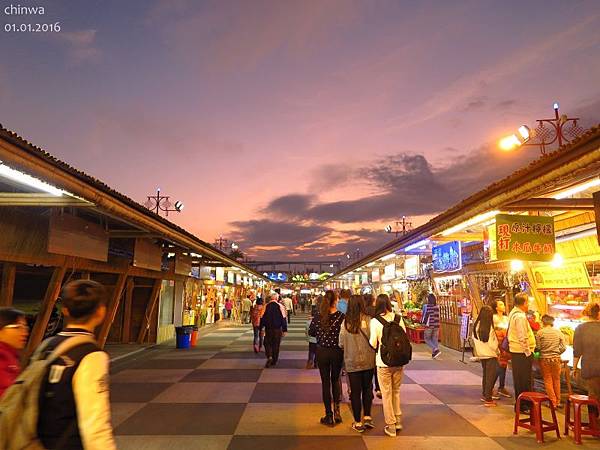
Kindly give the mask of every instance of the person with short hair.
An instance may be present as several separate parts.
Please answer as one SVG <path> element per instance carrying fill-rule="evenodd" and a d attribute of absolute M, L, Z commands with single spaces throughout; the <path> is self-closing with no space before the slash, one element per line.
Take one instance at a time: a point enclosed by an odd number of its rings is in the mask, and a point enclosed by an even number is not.
<path fill-rule="evenodd" d="M 381 388 L 385 421 L 384 433 L 388 436 L 393 437 L 403 429 L 402 420 L 402 413 L 400 399 L 400 391 L 403 374 L 403 366 L 393 367 L 387 366 L 383 361 L 381 355 L 381 341 L 383 337 L 383 325 L 379 320 L 380 317 L 384 322 L 391 322 L 396 319 L 390 299 L 387 294 L 381 294 L 377 297 L 376 304 L 376 317 L 370 320 L 370 346 L 378 349 L 376 356 L 376 364 L 379 384 Z M 404 322 L 400 317 L 399 324 L 405 332 L 406 330 Z"/>
<path fill-rule="evenodd" d="M 546 393 L 556 408 L 560 407 L 561 393 L 560 384 L 560 380 L 562 365 L 561 355 L 566 349 L 566 341 L 562 332 L 554 327 L 554 317 L 545 314 L 542 318 L 543 328 L 538 331 L 536 335 L 536 344 L 540 354 L 539 362 L 541 371 L 545 386 Z"/>
<path fill-rule="evenodd" d="M 14 383 L 21 371 L 20 360 L 19 362 L 20 353 L 26 346 L 29 334 L 29 328 L 27 324 L 25 312 L 9 307 L 4 307 L 0 309 L 0 397 L 3 395 L 4 391 Z"/>
<path fill-rule="evenodd" d="M 311 307 L 310 315 L 306 323 L 305 328 L 305 333 L 309 344 L 308 349 L 308 359 L 306 365 L 306 369 L 315 369 L 318 367 L 316 358 L 317 344 L 317 340 L 316 336 L 310 336 L 309 331 L 310 325 L 317 311 L 317 307 Z"/>
<path fill-rule="evenodd" d="M 265 311 L 262 298 L 258 297 L 254 305 L 252 306 L 250 316 L 250 320 L 253 327 L 253 348 L 255 353 L 260 353 L 263 343 L 263 337 L 260 328 L 260 322 L 263 315 Z"/>
<path fill-rule="evenodd" d="M 81 449 L 90 450 L 111 450 L 116 449 L 111 423 L 109 392 L 109 356 L 94 341 L 94 330 L 105 321 L 106 313 L 106 291 L 101 284 L 91 280 L 78 280 L 67 283 L 61 291 L 62 312 L 65 318 L 66 326 L 59 334 L 44 341 L 44 353 L 51 352 L 67 339 L 80 336 L 89 337 L 90 342 L 76 346 L 54 361 L 50 368 L 48 377 L 41 386 L 39 403 L 38 436 L 45 448 Z"/>
<path fill-rule="evenodd" d="M 269 303 L 266 305 L 264 314 L 260 320 L 260 333 L 263 333 L 263 329 L 265 330 L 263 335 L 264 339 L 265 352 L 267 360 L 264 368 L 269 368 L 275 366 L 278 362 L 281 339 L 287 334 L 287 322 L 282 310 L 281 306 L 278 302 L 278 294 L 273 294 Z"/>
<path fill-rule="evenodd" d="M 509 349 L 512 361 L 513 379 L 516 400 L 522 392 L 527 392 L 532 391 L 532 372 L 533 354 L 536 344 L 535 336 L 527 318 L 529 296 L 525 293 L 520 293 L 515 296 L 514 307 L 509 316 L 508 335 Z M 530 409 L 530 402 L 522 401 L 521 406 L 522 412 L 529 413 Z"/>
<path fill-rule="evenodd" d="M 575 329 L 573 341 L 574 365 L 573 363 L 575 377 L 579 372 L 578 366 L 581 359 L 581 378 L 585 381 L 589 396 L 600 400 L 600 305 L 596 303 L 590 305 L 584 310 L 587 321 L 582 323 Z M 598 410 L 592 407 L 592 411 L 598 416 Z"/>
<path fill-rule="evenodd" d="M 247 295 L 245 299 L 242 302 L 242 323 L 244 324 L 249 323 L 250 316 L 250 312 L 252 307 L 252 300 L 250 299 L 250 295 Z"/>
<path fill-rule="evenodd" d="M 349 300 L 352 294 L 352 292 L 348 289 L 342 289 L 339 294 L 339 299 L 337 305 L 337 309 L 344 314 L 346 314 Z"/>

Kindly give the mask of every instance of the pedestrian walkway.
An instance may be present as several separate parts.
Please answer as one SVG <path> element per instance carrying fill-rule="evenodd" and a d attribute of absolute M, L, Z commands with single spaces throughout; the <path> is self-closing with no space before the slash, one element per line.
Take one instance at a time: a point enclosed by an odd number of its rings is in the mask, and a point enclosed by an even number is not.
<path fill-rule="evenodd" d="M 234 450 L 257 449 L 398 449 L 497 449 L 538 448 L 534 436 L 522 430 L 515 438 L 512 434 L 512 400 L 502 400 L 497 408 L 486 408 L 480 403 L 481 385 L 480 369 L 477 364 L 461 364 L 458 353 L 448 350 L 437 360 L 433 361 L 425 345 L 415 345 L 412 363 L 405 370 L 402 392 L 404 430 L 395 439 L 384 436 L 381 400 L 375 398 L 374 417 L 377 428 L 361 435 L 350 428 L 352 421 L 345 388 L 344 423 L 331 429 L 318 424 L 323 411 L 318 370 L 306 370 L 307 346 L 304 331 L 306 316 L 293 316 L 288 335 L 283 339 L 279 364 L 274 368 L 264 369 L 264 354 L 255 355 L 252 350 L 252 331 L 249 325 L 224 324 L 200 338 L 197 348 L 177 351 L 171 346 L 160 346 L 144 351 L 130 361 L 115 364 L 112 382 L 113 421 L 119 449 L 230 449 Z M 571 438 L 558 439 L 548 432 L 545 447 L 553 449 L 576 448 Z M 587 438 L 582 448 L 600 448 L 600 441 Z"/>

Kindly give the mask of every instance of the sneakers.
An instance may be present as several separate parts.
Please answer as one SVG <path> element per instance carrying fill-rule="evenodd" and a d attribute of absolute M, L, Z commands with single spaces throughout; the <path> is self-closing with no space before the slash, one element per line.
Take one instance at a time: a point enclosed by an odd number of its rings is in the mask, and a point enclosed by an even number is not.
<path fill-rule="evenodd" d="M 327 426 L 333 427 L 334 425 L 334 423 L 333 414 L 326 414 L 325 416 L 320 419 L 320 423 Z"/>
<path fill-rule="evenodd" d="M 432 357 L 433 359 L 437 359 L 442 353 L 439 349 L 433 352 Z"/>
<path fill-rule="evenodd" d="M 500 398 L 499 394 L 497 392 L 493 392 L 492 395 L 492 400 L 499 400 Z"/>
<path fill-rule="evenodd" d="M 498 395 L 499 395 L 506 398 L 512 398 L 512 396 L 508 391 L 506 388 L 502 388 L 497 391 Z"/>
<path fill-rule="evenodd" d="M 388 436 L 392 437 L 396 437 L 396 428 L 392 426 L 387 426 L 387 424 L 384 428 L 384 433 Z"/>
<path fill-rule="evenodd" d="M 363 421 L 363 425 L 365 429 L 371 429 L 375 428 L 372 418 L 369 416 L 364 416 Z"/>
<path fill-rule="evenodd" d="M 273 364 L 273 360 L 270 358 L 268 358 L 265 365 L 265 368 L 270 368 Z"/>
<path fill-rule="evenodd" d="M 377 398 L 382 399 L 382 394 L 380 390 L 377 390 L 376 393 L 375 392 Z"/>
<path fill-rule="evenodd" d="M 493 401 L 485 401 L 484 404 L 485 407 L 496 407 L 497 405 L 497 403 L 496 402 L 492 400 Z"/>
<path fill-rule="evenodd" d="M 396 416 L 396 424 L 395 426 L 396 432 L 402 431 L 403 427 L 402 422 L 402 417 L 400 416 Z"/>
<path fill-rule="evenodd" d="M 362 422 L 354 422 L 352 425 L 352 429 L 360 433 L 362 433 L 365 431 L 365 427 Z"/>

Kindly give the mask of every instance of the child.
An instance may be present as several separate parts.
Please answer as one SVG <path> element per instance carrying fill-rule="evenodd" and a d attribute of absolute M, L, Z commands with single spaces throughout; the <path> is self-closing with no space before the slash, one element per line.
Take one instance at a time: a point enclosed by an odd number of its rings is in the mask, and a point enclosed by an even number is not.
<path fill-rule="evenodd" d="M 306 323 L 305 329 L 305 333 L 309 342 L 308 359 L 306 366 L 306 369 L 313 369 L 317 368 L 316 358 L 317 342 L 317 337 L 309 336 L 308 331 L 311 323 L 316 312 L 316 306 L 311 307 L 311 313 L 309 318 Z"/>
<path fill-rule="evenodd" d="M 566 344 L 565 339 L 561 331 L 553 327 L 554 323 L 554 317 L 545 314 L 542 318 L 543 328 L 538 331 L 536 337 L 536 343 L 540 353 L 540 367 L 545 385 L 546 393 L 556 408 L 560 407 L 561 394 L 560 387 L 560 377 L 562 364 L 561 359 L 561 355 L 566 349 Z"/>

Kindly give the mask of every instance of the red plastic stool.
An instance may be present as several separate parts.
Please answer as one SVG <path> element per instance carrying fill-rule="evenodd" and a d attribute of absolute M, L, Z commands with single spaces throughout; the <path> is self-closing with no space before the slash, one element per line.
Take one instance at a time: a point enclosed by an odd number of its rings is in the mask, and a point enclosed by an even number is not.
<path fill-rule="evenodd" d="M 565 429 L 564 434 L 567 435 L 569 430 L 573 430 L 575 443 L 581 445 L 582 443 L 581 435 L 589 435 L 597 437 L 600 437 L 600 430 L 598 420 L 595 415 L 590 413 L 590 406 L 595 406 L 599 412 L 600 410 L 600 401 L 589 397 L 585 395 L 569 395 L 566 403 L 565 420 Z M 584 405 L 588 407 L 589 422 L 582 422 L 581 415 L 581 410 Z M 574 420 L 571 420 L 571 405 L 573 406 L 574 414 Z"/>
<path fill-rule="evenodd" d="M 518 434 L 518 426 L 535 432 L 538 443 L 544 443 L 544 432 L 555 430 L 558 438 L 561 438 L 557 419 L 554 406 L 549 398 L 545 394 L 534 392 L 524 392 L 519 395 L 516 404 L 516 410 L 513 434 Z M 520 413 L 521 401 L 530 401 L 532 404 L 532 409 L 528 418 L 520 419 Z M 542 415 L 541 406 L 543 402 L 547 402 L 552 415 L 552 422 L 543 420 Z"/>

